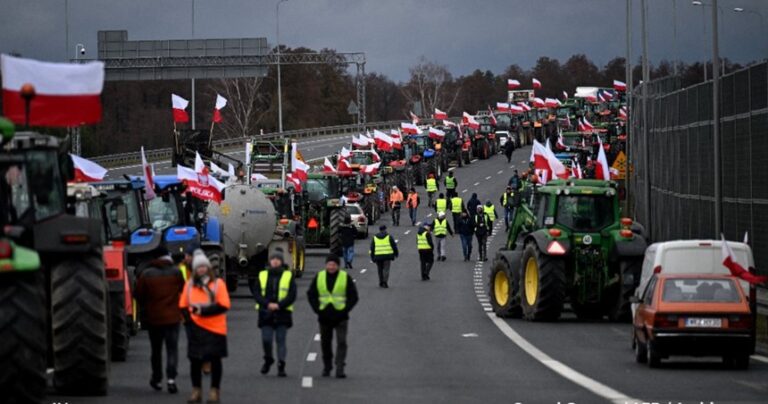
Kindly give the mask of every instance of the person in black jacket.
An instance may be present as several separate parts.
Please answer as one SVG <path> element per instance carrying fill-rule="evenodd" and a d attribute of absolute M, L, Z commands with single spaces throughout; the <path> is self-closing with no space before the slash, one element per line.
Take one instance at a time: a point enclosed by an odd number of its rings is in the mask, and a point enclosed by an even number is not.
<path fill-rule="evenodd" d="M 487 238 L 491 231 L 492 225 L 489 217 L 483 210 L 483 206 L 478 206 L 476 209 L 476 213 L 473 218 L 474 228 L 474 232 L 478 241 L 479 261 L 487 261 Z"/>
<path fill-rule="evenodd" d="M 473 193 L 469 201 L 467 202 L 466 207 L 467 210 L 472 216 L 476 210 L 477 205 L 478 206 L 482 206 L 482 202 L 478 199 L 477 193 Z"/>
<path fill-rule="evenodd" d="M 353 269 L 352 265 L 355 253 L 354 246 L 357 235 L 357 229 L 352 224 L 351 217 L 345 217 L 344 225 L 340 229 L 340 236 L 341 240 L 343 257 L 345 262 L 345 268 L 349 269 Z"/>
<path fill-rule="evenodd" d="M 399 256 L 398 248 L 394 238 L 388 233 L 386 225 L 381 225 L 377 234 L 372 238 L 370 246 L 370 255 L 371 259 L 377 266 L 379 281 L 380 288 L 388 288 L 388 281 L 391 262 Z"/>
<path fill-rule="evenodd" d="M 333 368 L 334 358 L 332 343 L 335 331 L 337 342 L 336 361 L 336 378 L 346 378 L 344 369 L 347 350 L 347 336 L 349 313 L 358 302 L 358 293 L 353 279 L 347 272 L 339 269 L 340 259 L 331 253 L 326 259 L 326 265 L 324 270 L 319 272 L 313 280 L 307 292 L 308 301 L 313 310 L 317 314 L 320 328 L 321 344 L 324 367 L 322 375 L 327 378 Z M 336 297 L 334 292 L 338 292 L 340 296 Z M 343 300 L 339 297 L 343 295 Z M 339 281 L 343 276 L 343 280 Z"/>
<path fill-rule="evenodd" d="M 464 259 L 465 262 L 469 261 L 472 251 L 472 238 L 474 234 L 474 224 L 472 219 L 466 211 L 463 211 L 456 225 L 456 233 L 459 234 L 461 240 Z"/>
<path fill-rule="evenodd" d="M 285 368 L 285 361 L 287 352 L 286 345 L 287 330 L 292 326 L 292 317 L 293 307 L 296 297 L 296 284 L 291 271 L 285 264 L 283 256 L 279 253 L 275 253 L 270 258 L 269 268 L 261 271 L 257 280 L 254 284 L 252 292 L 256 301 L 259 315 L 258 326 L 261 330 L 264 353 L 264 363 L 261 369 L 261 374 L 267 374 L 274 362 L 273 351 L 273 338 L 277 341 L 278 365 L 278 377 L 286 377 Z"/>

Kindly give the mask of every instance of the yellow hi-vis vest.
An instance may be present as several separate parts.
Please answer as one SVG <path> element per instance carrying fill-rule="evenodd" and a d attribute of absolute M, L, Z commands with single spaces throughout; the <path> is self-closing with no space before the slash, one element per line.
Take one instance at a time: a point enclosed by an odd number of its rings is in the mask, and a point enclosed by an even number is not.
<path fill-rule="evenodd" d="M 374 257 L 384 256 L 389 255 L 393 255 L 394 253 L 391 244 L 390 237 L 392 236 L 388 235 L 382 239 L 376 236 L 373 237 L 374 243 Z"/>
<path fill-rule="evenodd" d="M 436 179 L 432 178 L 428 178 L 426 181 L 426 188 L 427 192 L 436 192 L 437 190 L 437 183 Z"/>
<path fill-rule="evenodd" d="M 188 268 L 186 264 L 182 262 L 179 266 L 179 269 L 182 275 L 185 282 L 186 283 L 188 279 Z"/>
<path fill-rule="evenodd" d="M 502 196 L 502 204 L 505 209 L 508 205 L 508 198 L 510 197 L 514 197 L 514 192 L 513 192 L 509 194 L 505 192 Z"/>
<path fill-rule="evenodd" d="M 447 235 L 447 219 L 443 219 L 442 221 L 438 218 L 439 219 L 435 219 L 434 226 L 434 232 L 435 236 L 443 236 Z"/>
<path fill-rule="evenodd" d="M 432 248 L 429 243 L 427 237 L 427 233 L 426 231 L 420 234 L 417 233 L 417 246 L 418 250 L 431 250 Z"/>
<path fill-rule="evenodd" d="M 319 309 L 324 310 L 330 303 L 335 311 L 343 311 L 346 307 L 346 298 L 348 275 L 346 271 L 341 270 L 340 269 L 332 291 L 328 291 L 327 280 L 327 270 L 323 270 L 318 273 L 317 282 L 317 289 L 319 297 Z"/>
<path fill-rule="evenodd" d="M 483 208 L 484 213 L 488 216 L 491 222 L 495 221 L 496 216 L 495 215 L 495 209 L 493 205 L 489 206 L 484 205 Z"/>
<path fill-rule="evenodd" d="M 438 213 L 441 212 L 445 212 L 447 209 L 447 199 L 443 198 L 438 198 L 435 203 L 436 205 L 436 210 Z"/>
<path fill-rule="evenodd" d="M 279 283 L 278 297 L 278 301 L 284 300 L 288 295 L 293 274 L 290 270 L 285 270 L 281 275 Z M 266 291 L 268 278 L 268 274 L 269 270 L 265 269 L 259 273 L 259 279 L 261 290 L 262 297 L 266 295 Z M 285 309 L 292 312 L 294 309 L 292 305 Z M 256 307 L 258 310 L 259 306 L 257 303 Z"/>
<path fill-rule="evenodd" d="M 445 179 L 445 185 L 446 189 L 455 189 L 456 187 L 455 177 L 447 176 Z"/>
<path fill-rule="evenodd" d="M 461 213 L 462 209 L 462 204 L 463 202 L 461 197 L 454 197 L 452 198 L 451 199 L 451 212 L 454 213 Z"/>

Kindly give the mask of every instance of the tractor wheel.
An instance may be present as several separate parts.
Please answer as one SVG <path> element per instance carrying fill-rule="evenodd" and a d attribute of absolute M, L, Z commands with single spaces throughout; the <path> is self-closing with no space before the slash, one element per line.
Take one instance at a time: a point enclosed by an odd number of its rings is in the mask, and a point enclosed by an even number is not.
<path fill-rule="evenodd" d="M 628 322 L 631 318 L 631 304 L 629 300 L 633 295 L 639 281 L 641 275 L 642 257 L 639 259 L 626 259 L 619 262 L 620 283 L 615 288 L 615 292 L 611 294 L 614 299 L 609 304 L 608 316 L 610 321 L 619 322 Z"/>
<path fill-rule="evenodd" d="M 129 329 L 125 307 L 125 291 L 109 292 L 110 338 L 111 360 L 115 362 L 123 362 L 126 360 L 130 342 Z"/>
<path fill-rule="evenodd" d="M 2 341 L 0 348 L 0 386 L 4 386 L 3 399 L 13 403 L 38 403 L 44 400 L 46 388 L 46 352 L 47 354 L 45 295 L 44 278 L 42 272 L 38 270 L 33 272 L 13 272 L 0 275 L 0 337 Z"/>
<path fill-rule="evenodd" d="M 92 255 L 76 261 L 64 261 L 51 269 L 51 297 L 52 339 L 54 363 L 53 384 L 57 391 L 65 394 L 88 395 L 105 395 L 107 391 L 109 367 L 107 293 L 104 270 L 102 261 Z"/>
<path fill-rule="evenodd" d="M 490 298 L 492 307 L 495 313 L 499 317 L 505 317 L 520 318 L 522 314 L 520 305 L 519 288 L 519 274 L 513 274 L 506 261 L 498 259 L 494 261 L 490 274 Z"/>
<path fill-rule="evenodd" d="M 329 248 L 331 253 L 338 256 L 342 256 L 342 246 L 340 233 L 340 229 L 344 222 L 345 212 L 341 209 L 333 209 L 330 215 L 329 238 Z"/>
<path fill-rule="evenodd" d="M 561 314 L 565 298 L 566 283 L 565 266 L 563 260 L 542 254 L 534 243 L 530 243 L 525 247 L 520 272 L 521 303 L 524 318 L 533 321 L 550 321 L 557 320 Z"/>

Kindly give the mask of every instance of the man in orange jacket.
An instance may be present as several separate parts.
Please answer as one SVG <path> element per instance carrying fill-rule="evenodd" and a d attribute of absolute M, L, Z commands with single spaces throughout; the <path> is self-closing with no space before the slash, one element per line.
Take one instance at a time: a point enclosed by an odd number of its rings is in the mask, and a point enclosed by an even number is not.
<path fill-rule="evenodd" d="M 399 226 L 399 222 L 401 210 L 401 206 L 404 199 L 403 193 L 399 190 L 397 186 L 393 186 L 390 195 L 390 206 L 392 210 L 392 221 L 394 226 Z"/>

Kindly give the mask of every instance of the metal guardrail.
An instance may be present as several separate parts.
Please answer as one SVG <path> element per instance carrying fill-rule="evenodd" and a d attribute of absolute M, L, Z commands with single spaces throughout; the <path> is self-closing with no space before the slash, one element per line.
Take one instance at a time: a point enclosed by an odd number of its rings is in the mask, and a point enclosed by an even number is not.
<path fill-rule="evenodd" d="M 286 137 L 298 139 L 324 136 L 359 133 L 360 126 L 356 124 L 351 124 L 305 129 L 291 130 L 280 133 L 270 133 L 260 136 L 260 139 L 268 140 Z M 107 167 L 111 167 L 128 164 L 136 164 L 141 162 L 141 152 L 133 152 L 90 157 L 91 160 L 99 164 Z M 214 141 L 213 145 L 215 149 L 229 149 L 237 147 L 243 147 L 246 142 L 252 138 L 249 137 L 224 139 Z M 172 147 L 144 151 L 148 161 L 153 162 L 166 160 L 170 160 L 172 153 Z M 394 120 L 396 121 L 369 122 L 364 125 L 365 130 L 381 129 L 390 129 L 399 128 L 402 120 Z M 423 123 L 432 123 L 433 119 L 423 119 Z"/>

